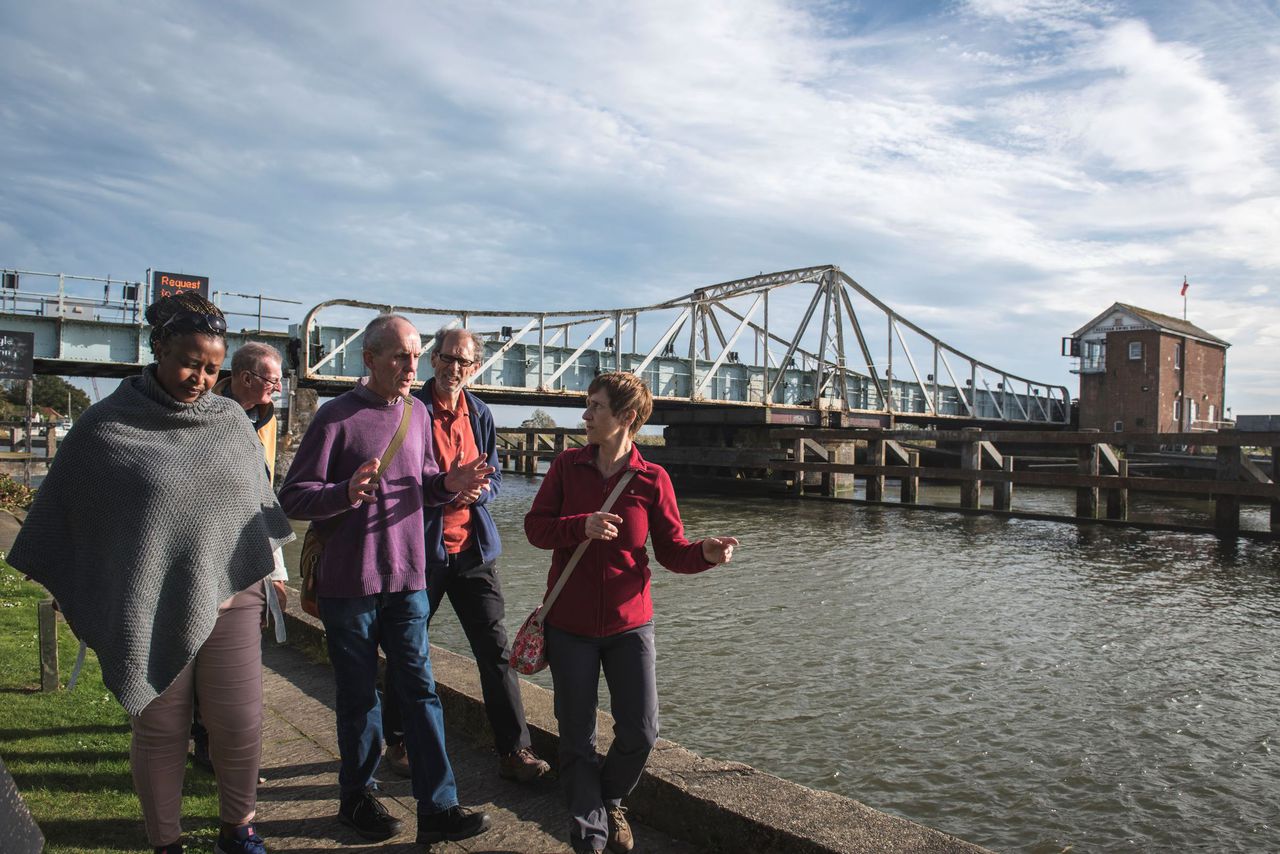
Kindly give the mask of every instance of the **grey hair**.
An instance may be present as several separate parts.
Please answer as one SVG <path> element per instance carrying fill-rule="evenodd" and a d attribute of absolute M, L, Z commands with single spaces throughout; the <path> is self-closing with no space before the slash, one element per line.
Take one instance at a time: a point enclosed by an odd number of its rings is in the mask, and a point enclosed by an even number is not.
<path fill-rule="evenodd" d="M 246 371 L 255 372 L 260 369 L 265 361 L 270 360 L 277 365 L 283 365 L 282 356 L 275 348 L 265 343 L 250 341 L 239 347 L 233 354 L 231 365 L 231 371 L 233 375 Z"/>
<path fill-rule="evenodd" d="M 457 335 L 462 337 L 464 341 L 470 341 L 471 351 L 474 358 L 479 358 L 484 352 L 484 344 L 481 338 L 469 329 L 462 327 L 443 326 L 435 332 L 434 343 L 431 350 L 431 355 L 438 355 L 448 335 Z"/>
<path fill-rule="evenodd" d="M 363 338 L 362 349 L 366 352 L 379 353 L 388 347 L 389 329 L 397 321 L 402 321 L 416 330 L 414 324 L 407 318 L 400 314 L 389 313 L 379 315 L 370 322 L 363 331 Z"/>

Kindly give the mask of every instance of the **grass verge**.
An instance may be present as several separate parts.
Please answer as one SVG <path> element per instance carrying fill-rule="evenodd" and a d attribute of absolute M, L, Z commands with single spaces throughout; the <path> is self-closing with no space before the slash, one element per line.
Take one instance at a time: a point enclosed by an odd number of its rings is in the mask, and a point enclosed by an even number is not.
<path fill-rule="evenodd" d="M 130 771 L 128 716 L 103 684 L 96 656 L 89 651 L 77 688 L 48 694 L 39 692 L 39 653 L 37 629 L 37 605 L 48 593 L 0 561 L 0 754 L 45 836 L 49 853 L 149 851 Z M 218 808 L 215 783 L 211 774 L 189 767 L 184 787 L 183 828 L 188 851 L 211 851 L 216 840 Z M 67 684 L 78 643 L 64 622 L 59 625 L 61 682 Z"/>

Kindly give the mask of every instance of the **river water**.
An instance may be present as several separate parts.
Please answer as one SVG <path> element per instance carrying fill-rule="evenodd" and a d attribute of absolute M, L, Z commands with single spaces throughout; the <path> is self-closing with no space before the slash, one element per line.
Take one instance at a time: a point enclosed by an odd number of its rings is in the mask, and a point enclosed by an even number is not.
<path fill-rule="evenodd" d="M 1207 535 L 1142 531 L 828 502 L 691 496 L 680 501 L 688 535 L 727 534 L 742 540 L 733 563 L 693 577 L 655 570 L 654 583 L 663 736 L 709 756 L 742 762 L 809 786 L 829 790 L 999 851 L 1280 851 L 1280 762 L 1273 753 L 1280 684 L 1280 543 L 1226 542 Z M 511 475 L 493 508 L 505 545 L 500 564 L 511 632 L 542 596 L 549 556 L 526 543 L 521 522 L 540 481 Z M 468 655 L 465 640 L 447 604 L 432 625 L 432 641 Z M 1014 506 L 1057 510 L 1071 507 L 1071 494 L 1023 491 Z M 1202 515 L 1203 508 L 1174 508 L 1173 516 Z M 546 672 L 533 680 L 550 688 Z"/>

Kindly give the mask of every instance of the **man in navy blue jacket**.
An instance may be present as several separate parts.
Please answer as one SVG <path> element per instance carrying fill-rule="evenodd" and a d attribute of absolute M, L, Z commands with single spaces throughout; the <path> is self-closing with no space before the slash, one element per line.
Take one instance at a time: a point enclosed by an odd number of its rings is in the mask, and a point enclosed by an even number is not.
<path fill-rule="evenodd" d="M 495 564 L 502 544 L 487 506 L 497 495 L 501 485 L 501 472 L 497 463 L 495 427 L 490 409 L 464 387 L 479 366 L 484 346 L 469 330 L 445 328 L 437 332 L 430 354 L 434 377 L 415 395 L 424 403 L 431 418 L 434 450 L 439 464 L 484 455 L 494 469 L 487 486 L 473 502 L 462 501 L 426 510 L 425 527 L 430 614 L 434 615 L 444 597 L 448 597 L 465 632 L 477 662 L 486 711 L 500 756 L 499 773 L 504 778 L 526 783 L 550 771 L 549 765 L 531 750 L 517 675 L 510 667 L 508 641 L 503 622 L 505 607 Z M 407 770 L 402 744 L 389 735 L 386 759 L 394 771 Z M 393 721 L 383 721 L 386 731 L 398 730 Z"/>

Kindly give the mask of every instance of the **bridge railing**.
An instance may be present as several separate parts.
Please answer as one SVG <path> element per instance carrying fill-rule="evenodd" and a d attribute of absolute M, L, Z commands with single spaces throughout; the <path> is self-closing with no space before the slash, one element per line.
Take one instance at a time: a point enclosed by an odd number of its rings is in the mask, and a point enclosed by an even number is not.
<path fill-rule="evenodd" d="M 521 312 L 401 306 L 335 299 L 313 307 L 294 333 L 302 342 L 301 374 L 304 382 L 343 384 L 362 373 L 360 325 L 320 325 L 321 312 L 394 311 L 423 319 L 420 329 L 467 327 L 485 342 L 481 366 L 471 384 L 478 388 L 577 398 L 601 370 L 626 370 L 644 376 L 660 400 L 732 406 L 775 406 L 1063 425 L 1071 418 L 1067 388 L 1034 381 L 968 356 L 899 315 L 834 266 L 826 265 L 758 276 L 698 289 L 687 296 L 652 305 L 617 309 Z M 434 342 L 434 331 L 423 339 L 427 352 Z"/>

